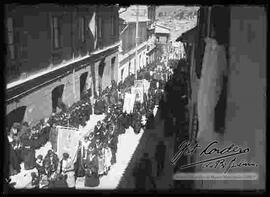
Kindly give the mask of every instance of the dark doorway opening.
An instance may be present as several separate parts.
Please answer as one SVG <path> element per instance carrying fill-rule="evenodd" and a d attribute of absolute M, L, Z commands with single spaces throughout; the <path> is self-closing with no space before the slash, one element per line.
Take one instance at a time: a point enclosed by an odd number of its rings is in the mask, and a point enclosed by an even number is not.
<path fill-rule="evenodd" d="M 99 91 L 102 91 L 102 81 L 105 65 L 105 57 L 100 63 L 98 69 L 99 78 L 99 82 L 98 87 L 99 85 L 98 89 L 99 87 Z"/>
<path fill-rule="evenodd" d="M 19 107 L 10 112 L 6 117 L 6 127 L 9 131 L 14 122 L 22 123 L 24 118 L 26 109 L 28 107 L 24 106 L 20 106 L 22 107 Z"/>
<path fill-rule="evenodd" d="M 114 75 L 115 65 L 115 59 L 117 58 L 113 57 L 111 60 L 111 81 L 115 80 L 114 79 Z"/>
<path fill-rule="evenodd" d="M 121 81 L 123 81 L 124 68 L 123 70 L 122 68 L 121 73 Z"/>
<path fill-rule="evenodd" d="M 80 99 L 82 99 L 84 94 L 86 93 L 86 79 L 87 81 L 88 72 L 84 72 L 86 73 L 81 74 L 80 79 Z"/>
<path fill-rule="evenodd" d="M 58 104 L 59 99 L 60 100 L 62 100 L 63 91 L 64 89 L 64 85 L 63 84 L 56 87 L 52 90 L 52 112 L 55 113 L 56 113 Z"/>
<path fill-rule="evenodd" d="M 128 70 L 128 77 L 130 75 L 131 69 L 131 63 L 129 63 Z"/>

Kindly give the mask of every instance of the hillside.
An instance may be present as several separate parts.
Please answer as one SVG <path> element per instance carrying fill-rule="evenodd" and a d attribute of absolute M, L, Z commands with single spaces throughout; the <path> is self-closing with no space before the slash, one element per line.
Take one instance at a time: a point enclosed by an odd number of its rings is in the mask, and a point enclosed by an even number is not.
<path fill-rule="evenodd" d="M 171 27 L 171 40 L 174 41 L 184 32 L 196 26 L 197 18 L 197 13 L 198 7 L 175 6 L 174 6 L 161 6 L 157 7 L 156 12 L 157 17 L 156 18 L 159 23 L 169 27 L 170 29 Z"/>
<path fill-rule="evenodd" d="M 157 19 L 164 18 L 175 18 L 181 20 L 181 19 L 185 19 L 187 18 L 196 16 L 196 13 L 198 9 L 198 7 L 194 7 L 178 6 L 158 6 L 156 9 L 156 15 Z"/>

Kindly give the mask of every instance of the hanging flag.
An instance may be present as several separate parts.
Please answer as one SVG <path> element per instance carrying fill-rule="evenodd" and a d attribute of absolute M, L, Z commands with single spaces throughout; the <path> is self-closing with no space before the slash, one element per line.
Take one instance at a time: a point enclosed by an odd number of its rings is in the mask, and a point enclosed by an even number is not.
<path fill-rule="evenodd" d="M 91 36 L 93 40 L 93 45 L 95 51 L 97 44 L 97 35 L 96 20 L 96 13 L 94 10 L 94 12 L 88 26 L 90 31 L 90 36 Z"/>

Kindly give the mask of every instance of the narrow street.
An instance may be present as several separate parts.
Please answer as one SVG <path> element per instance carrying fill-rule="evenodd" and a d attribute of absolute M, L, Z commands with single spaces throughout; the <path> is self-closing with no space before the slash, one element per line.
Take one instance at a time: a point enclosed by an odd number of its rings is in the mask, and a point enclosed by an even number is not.
<path fill-rule="evenodd" d="M 85 190 L 124 189 L 135 189 L 134 180 L 132 173 L 134 167 L 137 161 L 142 157 L 143 153 L 148 152 L 152 161 L 153 175 L 157 185 L 157 189 L 170 189 L 173 183 L 172 180 L 173 168 L 170 163 L 170 158 L 172 157 L 174 137 L 166 138 L 163 137 L 163 127 L 164 121 L 159 120 L 159 111 L 156 106 L 154 111 L 155 117 L 155 129 L 142 131 L 138 134 L 134 134 L 133 129 L 129 128 L 125 134 L 119 136 L 118 150 L 117 155 L 117 160 L 116 164 L 112 165 L 108 175 L 104 176 L 100 178 L 100 184 L 96 187 L 84 187 L 84 181 L 85 177 L 78 178 L 76 184 L 76 189 Z M 154 159 L 155 147 L 159 140 L 164 140 L 167 148 L 164 170 L 164 173 L 159 176 L 161 177 L 156 177 L 156 164 Z M 147 185 L 147 189 L 152 189 L 151 185 L 148 181 Z"/>
<path fill-rule="evenodd" d="M 172 182 L 173 167 L 170 163 L 170 159 L 173 152 L 174 137 L 164 138 L 163 133 L 163 129 L 164 121 L 159 120 L 159 110 L 157 110 L 155 118 L 155 129 L 147 129 L 144 133 L 138 146 L 135 151 L 129 164 L 124 173 L 118 186 L 119 189 L 134 189 L 135 187 L 134 182 L 134 178 L 132 174 L 133 169 L 137 161 L 142 157 L 144 152 L 148 153 L 150 158 L 152 162 L 152 170 L 153 168 L 152 174 L 156 183 L 157 189 L 168 189 L 172 187 L 173 181 Z M 165 163 L 164 168 L 164 173 L 160 177 L 156 177 L 156 163 L 154 157 L 155 152 L 155 148 L 159 140 L 164 140 L 167 148 Z M 152 189 L 151 185 L 148 181 L 147 189 Z"/>
<path fill-rule="evenodd" d="M 5 102 L 4 141 L 3 145 L 4 179 L 3 194 L 15 193 L 28 190 L 80 192 L 90 193 L 94 190 L 106 190 L 135 192 L 152 191 L 172 191 L 182 193 L 197 190 L 265 190 L 266 168 L 265 149 L 266 65 L 266 54 L 267 6 L 233 5 L 228 6 L 220 5 L 123 5 L 117 4 L 105 5 L 68 5 L 40 3 L 35 5 L 6 4 L 4 8 L 5 18 Z"/>

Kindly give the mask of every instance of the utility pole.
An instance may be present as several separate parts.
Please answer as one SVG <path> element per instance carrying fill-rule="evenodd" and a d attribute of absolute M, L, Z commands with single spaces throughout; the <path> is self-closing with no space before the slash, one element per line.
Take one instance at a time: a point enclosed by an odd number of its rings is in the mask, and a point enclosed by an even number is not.
<path fill-rule="evenodd" d="M 136 44 L 136 52 L 135 56 L 136 60 L 135 67 L 135 78 L 137 81 L 137 71 L 138 57 L 137 58 L 138 54 L 136 53 L 138 53 L 137 49 L 138 45 L 138 27 L 139 29 L 138 24 L 139 11 L 139 7 L 137 4 L 136 15 L 136 42 L 135 40 Z"/>

